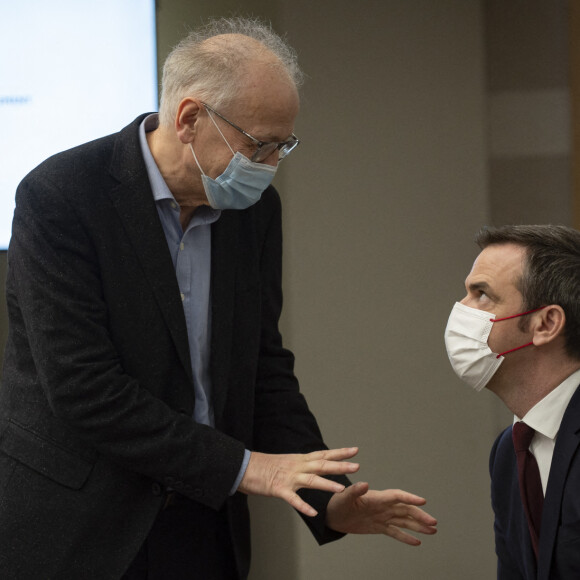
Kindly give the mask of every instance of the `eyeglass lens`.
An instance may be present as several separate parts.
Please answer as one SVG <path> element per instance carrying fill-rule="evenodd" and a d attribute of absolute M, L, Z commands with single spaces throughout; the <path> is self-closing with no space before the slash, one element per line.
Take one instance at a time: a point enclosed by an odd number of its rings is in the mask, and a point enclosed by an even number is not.
<path fill-rule="evenodd" d="M 252 157 L 252 161 L 256 162 L 260 162 L 265 160 L 273 154 L 275 150 L 278 150 L 278 160 L 281 160 L 287 156 L 299 143 L 298 139 L 293 138 L 292 140 L 284 143 L 278 143 L 274 142 L 268 143 L 263 143 L 256 151 Z"/>

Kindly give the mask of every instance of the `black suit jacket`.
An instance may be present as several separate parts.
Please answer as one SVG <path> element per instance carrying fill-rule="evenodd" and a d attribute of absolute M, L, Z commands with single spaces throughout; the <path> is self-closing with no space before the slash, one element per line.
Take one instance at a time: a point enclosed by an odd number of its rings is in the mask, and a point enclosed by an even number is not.
<path fill-rule="evenodd" d="M 167 486 L 214 509 L 227 509 L 241 578 L 249 568 L 249 528 L 246 499 L 242 494 L 228 495 L 241 465 L 244 448 L 270 452 L 306 452 L 324 447 L 320 433 L 293 376 L 293 355 L 283 348 L 277 324 L 281 309 L 281 213 L 278 193 L 270 186 L 258 204 L 244 211 L 225 211 L 212 228 L 212 324 L 211 369 L 216 429 L 193 422 L 194 396 L 185 320 L 176 278 L 147 177 L 138 138 L 139 118 L 123 131 L 54 156 L 30 173 L 18 187 L 12 237 L 8 257 L 7 298 L 10 325 L 0 392 L 0 571 L 11 579 L 113 579 L 121 576 L 146 536 L 163 501 L 163 489 Z M 328 494 L 311 494 L 321 516 L 307 521 L 320 542 L 337 537 L 322 525 Z"/>
<path fill-rule="evenodd" d="M 516 460 L 511 435 L 511 426 L 500 435 L 494 444 L 490 459 L 492 505 L 495 513 L 495 533 L 498 562 L 498 578 L 502 580 L 565 580 L 580 578 L 580 456 L 578 452 L 580 447 L 580 389 L 578 389 L 571 400 L 565 413 L 557 437 L 545 497 L 540 535 L 538 563 L 536 563 L 519 492 Z"/>

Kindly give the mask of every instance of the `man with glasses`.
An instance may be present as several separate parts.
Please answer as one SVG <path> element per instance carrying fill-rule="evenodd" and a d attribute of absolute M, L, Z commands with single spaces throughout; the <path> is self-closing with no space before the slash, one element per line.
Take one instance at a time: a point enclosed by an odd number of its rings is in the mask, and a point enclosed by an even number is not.
<path fill-rule="evenodd" d="M 210 24 L 190 34 L 169 56 L 164 68 L 160 114 L 143 115 L 119 133 L 50 158 L 24 179 L 18 189 L 7 284 L 10 325 L 0 400 L 0 570 L 7 579 L 216 579 L 247 578 L 249 566 L 249 523 L 246 496 L 252 494 L 282 498 L 300 513 L 321 544 L 347 533 L 382 533 L 413 546 L 421 542 L 402 530 L 433 534 L 437 522 L 419 508 L 424 499 L 399 490 L 369 491 L 367 483 L 349 484 L 346 474 L 357 472 L 356 448 L 327 449 L 293 375 L 293 355 L 283 348 L 278 326 L 281 304 L 281 202 L 271 183 L 279 162 L 298 146 L 293 123 L 298 112 L 300 75 L 292 50 L 267 27 L 253 21 L 229 20 Z"/>

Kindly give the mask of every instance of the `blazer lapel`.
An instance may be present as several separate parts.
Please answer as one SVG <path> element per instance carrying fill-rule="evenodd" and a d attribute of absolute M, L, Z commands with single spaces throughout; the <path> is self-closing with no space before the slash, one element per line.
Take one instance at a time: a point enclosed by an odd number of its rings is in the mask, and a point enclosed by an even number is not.
<path fill-rule="evenodd" d="M 153 291 L 173 339 L 181 361 L 188 375 L 192 381 L 192 374 L 186 325 L 178 284 L 164 233 L 159 219 L 141 150 L 138 137 L 138 129 L 144 115 L 121 131 L 117 140 L 109 172 L 119 181 L 118 187 L 111 190 L 110 195 L 145 273 L 147 280 Z"/>
<path fill-rule="evenodd" d="M 211 356 L 210 369 L 212 380 L 212 395 L 215 423 L 219 428 L 227 396 L 231 346 L 233 334 L 233 319 L 237 248 L 239 244 L 237 222 L 235 212 L 223 211 L 218 221 L 212 225 L 211 276 L 211 313 L 212 317 Z"/>
<path fill-rule="evenodd" d="M 539 548 L 538 571 L 538 580 L 549 580 L 550 571 L 561 508 L 564 486 L 571 461 L 580 444 L 580 387 L 573 396 L 564 415 L 557 437 L 549 477 L 544 504 Z"/>

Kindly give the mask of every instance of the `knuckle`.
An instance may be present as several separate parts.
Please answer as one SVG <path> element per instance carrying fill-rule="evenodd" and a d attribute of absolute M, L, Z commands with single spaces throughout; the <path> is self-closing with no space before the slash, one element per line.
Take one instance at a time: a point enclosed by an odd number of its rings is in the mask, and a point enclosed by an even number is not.
<path fill-rule="evenodd" d="M 305 483 L 306 487 L 310 488 L 314 487 L 315 481 L 317 476 L 314 474 L 308 474 L 307 478 Z"/>

